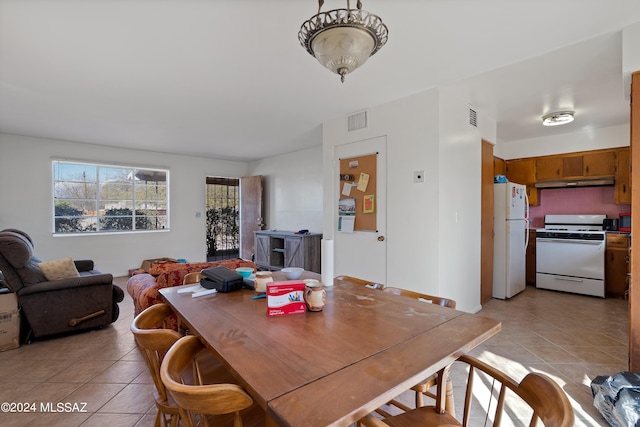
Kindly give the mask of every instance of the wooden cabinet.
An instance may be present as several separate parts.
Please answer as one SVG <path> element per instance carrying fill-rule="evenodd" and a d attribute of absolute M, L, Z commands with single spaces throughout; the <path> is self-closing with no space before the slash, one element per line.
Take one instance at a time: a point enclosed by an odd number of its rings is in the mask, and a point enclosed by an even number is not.
<path fill-rule="evenodd" d="M 527 195 L 529 199 L 529 204 L 536 206 L 538 205 L 537 189 L 534 186 L 536 179 L 536 170 L 535 159 L 531 158 L 511 160 L 506 161 L 506 175 L 508 180 L 515 183 L 526 185 L 527 189 Z"/>
<path fill-rule="evenodd" d="M 259 267 L 271 270 L 279 270 L 285 267 L 301 267 L 308 271 L 319 273 L 321 272 L 321 241 L 322 235 L 314 233 L 304 234 L 296 234 L 292 232 L 263 230 L 254 232 L 255 238 L 255 262 Z"/>
<path fill-rule="evenodd" d="M 596 151 L 589 153 L 585 153 L 583 156 L 583 170 L 582 175 L 588 177 L 611 176 L 615 175 L 616 169 L 616 151 Z"/>
<path fill-rule="evenodd" d="M 630 149 L 628 148 L 623 148 L 618 151 L 616 161 L 616 168 L 614 190 L 614 203 L 619 204 L 631 204 L 631 191 Z"/>
<path fill-rule="evenodd" d="M 562 178 L 573 177 L 579 177 L 583 176 L 584 160 L 582 155 L 571 155 L 567 156 L 562 156 Z"/>
<path fill-rule="evenodd" d="M 497 175 L 506 175 L 506 164 L 505 160 L 502 159 L 497 157 L 494 157 L 494 176 Z"/>
<path fill-rule="evenodd" d="M 540 158 L 536 160 L 536 177 L 538 181 L 543 180 L 554 180 L 559 179 L 563 177 L 563 159 L 559 156 L 548 157 Z"/>
<path fill-rule="evenodd" d="M 607 233 L 606 239 L 605 262 L 605 292 L 606 296 L 619 297 L 624 297 L 627 289 L 627 268 L 629 244 L 628 233 L 614 233 Z"/>
<path fill-rule="evenodd" d="M 536 284 L 536 230 L 530 230 L 529 242 L 527 247 L 526 254 L 526 284 Z"/>

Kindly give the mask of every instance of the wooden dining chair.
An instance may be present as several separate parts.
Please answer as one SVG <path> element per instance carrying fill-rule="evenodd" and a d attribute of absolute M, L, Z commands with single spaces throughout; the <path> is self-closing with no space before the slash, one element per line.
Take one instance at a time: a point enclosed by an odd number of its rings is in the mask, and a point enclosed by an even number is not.
<path fill-rule="evenodd" d="M 445 307 L 455 309 L 456 307 L 456 301 L 451 299 L 429 295 L 416 292 L 413 291 L 395 287 L 386 287 L 382 290 L 385 292 L 391 293 L 395 295 L 399 295 L 431 303 Z"/>
<path fill-rule="evenodd" d="M 199 272 L 190 272 L 192 273 L 187 273 L 183 278 L 183 285 L 194 284 L 200 283 L 200 281 L 204 276 Z"/>
<path fill-rule="evenodd" d="M 487 419 L 492 427 L 500 427 L 502 418 L 507 417 L 512 425 L 519 419 L 523 425 L 536 426 L 540 420 L 547 427 L 573 427 L 575 418 L 571 404 L 565 392 L 550 378 L 544 374 L 530 373 L 519 383 L 497 369 L 473 357 L 465 355 L 457 360 L 468 365 L 469 371 L 466 387 L 464 407 L 462 411 L 462 422 L 446 411 L 439 413 L 434 406 L 423 406 L 382 420 L 370 414 L 359 422 L 368 427 L 404 427 L 467 426 L 486 423 Z M 474 419 L 471 418 L 471 405 L 474 405 Z M 480 405 L 483 409 L 480 414 L 477 409 Z M 478 424 L 478 417 L 483 419 Z"/>
<path fill-rule="evenodd" d="M 342 283 L 351 283 L 358 284 L 374 289 L 380 289 L 378 290 L 384 289 L 385 285 L 378 283 L 350 276 L 341 275 L 334 278 L 334 285 L 338 285 Z"/>
<path fill-rule="evenodd" d="M 181 421 L 185 427 L 195 427 L 196 425 L 215 426 L 231 425 L 238 427 L 261 426 L 265 425 L 265 412 L 256 404 L 248 393 L 239 384 L 225 383 L 209 383 L 203 378 L 198 356 L 209 351 L 196 336 L 185 336 L 176 342 L 167 353 L 161 365 L 160 372 L 161 379 L 178 406 Z"/>
<path fill-rule="evenodd" d="M 413 291 L 395 287 L 385 287 L 383 291 L 389 293 L 415 299 L 453 309 L 456 307 L 456 300 L 424 294 Z M 419 407 L 424 405 L 424 395 L 436 400 L 436 395 L 432 390 L 437 384 L 438 379 L 437 374 L 418 384 L 411 388 L 415 393 L 415 406 Z M 447 412 L 454 413 L 453 386 L 448 378 L 446 390 L 446 401 L 445 408 Z M 395 399 L 389 403 L 405 411 L 410 408 Z"/>
<path fill-rule="evenodd" d="M 178 426 L 179 418 L 178 406 L 168 394 L 160 376 L 160 367 L 166 352 L 183 336 L 178 332 L 166 327 L 166 320 L 173 316 L 173 312 L 167 304 L 161 303 L 149 307 L 135 317 L 130 328 L 133 334 L 138 347 L 147 365 L 154 384 L 154 398 L 157 410 L 155 426 Z M 216 358 L 211 355 L 200 362 L 203 367 L 204 374 L 209 380 L 233 381 L 233 377 Z"/>

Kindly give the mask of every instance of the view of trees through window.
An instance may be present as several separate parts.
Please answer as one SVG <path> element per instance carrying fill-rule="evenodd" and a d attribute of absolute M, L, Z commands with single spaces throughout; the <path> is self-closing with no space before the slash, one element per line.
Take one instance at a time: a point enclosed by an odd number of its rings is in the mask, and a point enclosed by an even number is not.
<path fill-rule="evenodd" d="M 91 233 L 98 232 L 159 230 L 168 228 L 168 171 L 96 164 L 53 161 L 54 207 L 54 233 Z"/>
<path fill-rule="evenodd" d="M 207 177 L 206 181 L 207 227 L 207 259 L 216 260 L 235 258 L 239 256 L 239 210 L 240 206 L 239 189 L 239 179 L 233 178 Z"/>

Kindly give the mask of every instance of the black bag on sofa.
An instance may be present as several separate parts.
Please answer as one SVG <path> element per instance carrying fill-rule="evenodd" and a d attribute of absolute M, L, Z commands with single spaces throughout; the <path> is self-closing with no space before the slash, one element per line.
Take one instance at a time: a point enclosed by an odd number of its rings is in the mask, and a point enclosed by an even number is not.
<path fill-rule="evenodd" d="M 223 266 L 216 266 L 206 269 L 202 269 L 201 274 L 206 277 L 200 280 L 200 285 L 207 289 L 215 289 L 219 292 L 225 293 L 237 290 L 242 289 L 244 282 L 242 275 Z"/>

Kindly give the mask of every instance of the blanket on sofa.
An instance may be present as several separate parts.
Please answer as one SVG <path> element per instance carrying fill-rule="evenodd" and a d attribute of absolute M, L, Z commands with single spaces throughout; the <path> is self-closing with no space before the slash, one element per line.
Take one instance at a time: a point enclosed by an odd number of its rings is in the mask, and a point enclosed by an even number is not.
<path fill-rule="evenodd" d="M 167 263 L 155 264 L 150 268 L 149 273 L 145 273 L 133 275 L 127 282 L 127 291 L 133 300 L 134 306 L 134 314 L 137 315 L 149 306 L 162 302 L 162 298 L 158 291 L 162 288 L 182 285 L 184 276 L 188 273 L 201 271 L 203 269 L 221 265 L 233 270 L 238 267 L 253 267 L 255 272 L 257 268 L 253 262 L 240 259 L 222 260 L 220 261 L 196 263 Z"/>

